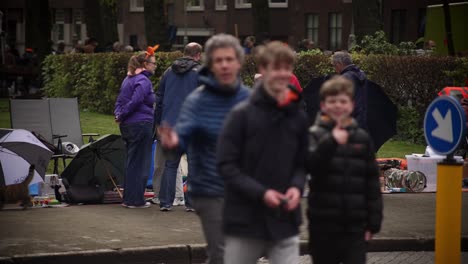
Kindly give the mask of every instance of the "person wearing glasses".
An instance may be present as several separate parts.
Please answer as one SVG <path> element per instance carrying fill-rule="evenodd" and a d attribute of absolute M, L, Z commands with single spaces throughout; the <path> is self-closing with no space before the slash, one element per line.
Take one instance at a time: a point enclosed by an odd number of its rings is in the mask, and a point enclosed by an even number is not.
<path fill-rule="evenodd" d="M 128 73 L 121 86 L 114 110 L 115 117 L 115 121 L 119 124 L 122 137 L 126 145 L 127 155 L 124 188 L 123 206 L 127 208 L 146 208 L 150 207 L 150 203 L 145 201 L 144 194 L 149 171 L 151 166 L 153 129 L 153 106 L 155 101 L 155 97 L 152 84 L 149 78 L 154 72 L 156 68 L 156 63 L 154 52 L 157 48 L 157 45 L 153 48 L 149 47 L 146 52 L 142 52 L 132 56 L 128 63 Z"/>

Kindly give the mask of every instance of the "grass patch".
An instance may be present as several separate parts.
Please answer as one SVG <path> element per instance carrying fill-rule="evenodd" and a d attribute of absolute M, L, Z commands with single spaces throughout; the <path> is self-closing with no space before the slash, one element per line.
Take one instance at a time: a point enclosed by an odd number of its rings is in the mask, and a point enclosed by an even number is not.
<path fill-rule="evenodd" d="M 81 111 L 80 114 L 82 133 L 99 133 L 100 135 L 111 134 L 120 134 L 118 125 L 114 121 L 114 116 L 85 111 Z M 424 153 L 425 147 L 424 145 L 413 144 L 401 141 L 396 141 L 390 140 L 382 146 L 376 156 L 381 158 L 388 157 L 404 158 L 406 155 L 414 153 Z M 0 99 L 0 127 L 10 128 L 10 119 L 8 99 Z"/>

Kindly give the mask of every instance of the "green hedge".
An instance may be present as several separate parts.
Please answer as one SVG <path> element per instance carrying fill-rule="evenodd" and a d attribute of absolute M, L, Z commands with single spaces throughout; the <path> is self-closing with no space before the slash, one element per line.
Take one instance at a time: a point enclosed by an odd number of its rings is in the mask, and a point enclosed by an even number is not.
<path fill-rule="evenodd" d="M 409 141 L 419 143 L 423 142 L 422 129 L 422 119 L 426 108 L 443 87 L 464 84 L 468 76 L 468 58 L 460 58 L 429 56 L 398 56 L 353 54 L 354 62 L 367 73 L 369 79 L 381 85 L 390 98 L 399 106 L 398 138 Z M 126 75 L 126 66 L 131 54 L 127 53 L 100 53 L 92 54 L 51 55 L 45 59 L 43 69 L 45 84 L 44 90 L 46 95 L 50 97 L 78 97 L 81 109 L 104 113 L 112 113 L 114 105 L 121 83 Z M 329 57 L 310 53 L 300 53 L 295 69 L 295 73 L 304 88 L 310 78 L 333 72 Z M 158 52 L 156 60 L 158 68 L 152 79 L 155 89 L 157 89 L 160 77 L 176 58 L 182 56 L 181 52 L 162 53 Z M 247 56 L 241 76 L 245 84 L 251 86 L 256 69 L 255 63 L 252 57 Z"/>

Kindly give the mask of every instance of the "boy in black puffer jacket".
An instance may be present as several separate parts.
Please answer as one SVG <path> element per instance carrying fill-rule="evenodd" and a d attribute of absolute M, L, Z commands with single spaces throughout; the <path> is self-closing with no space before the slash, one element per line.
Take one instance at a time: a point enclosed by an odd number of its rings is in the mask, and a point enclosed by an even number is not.
<path fill-rule="evenodd" d="M 311 175 L 308 213 L 309 223 L 309 246 L 314 264 L 329 263 L 366 263 L 366 243 L 380 230 L 382 218 L 382 200 L 379 184 L 379 173 L 369 135 L 350 117 L 354 107 L 353 96 L 353 83 L 342 77 L 336 77 L 323 84 L 320 91 L 321 112 L 314 126 L 310 128 L 309 137 L 309 149 L 307 166 Z"/>

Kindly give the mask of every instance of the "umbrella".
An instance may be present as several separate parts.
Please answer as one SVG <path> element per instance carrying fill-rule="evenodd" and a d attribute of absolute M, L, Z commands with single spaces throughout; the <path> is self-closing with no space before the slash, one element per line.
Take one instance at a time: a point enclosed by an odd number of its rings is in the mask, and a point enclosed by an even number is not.
<path fill-rule="evenodd" d="M 94 186 L 99 185 L 105 190 L 112 190 L 116 188 L 120 195 L 120 191 L 117 185 L 123 183 L 125 172 L 126 150 L 124 143 L 120 135 L 106 135 L 93 142 L 85 145 L 84 145 L 70 163 L 64 170 L 61 176 L 68 181 L 68 185 L 85 185 Z"/>
<path fill-rule="evenodd" d="M 397 108 L 379 85 L 367 79 L 363 88 L 367 91 L 367 121 L 368 131 L 374 145 L 375 151 L 378 151 L 381 146 L 396 133 Z M 311 126 L 313 124 L 316 116 L 320 108 L 320 104 L 319 93 L 321 85 L 330 77 L 325 76 L 311 79 L 305 88 L 303 94 L 307 107 L 307 112 Z"/>
<path fill-rule="evenodd" d="M 0 177 L 0 186 L 16 184 L 21 183 L 28 174 L 29 168 L 31 164 L 35 164 L 35 169 L 34 176 L 30 184 L 34 184 L 43 181 L 47 168 L 47 166 L 53 153 L 29 131 L 21 129 L 0 129 L 0 160 L 1 164 Z"/>

